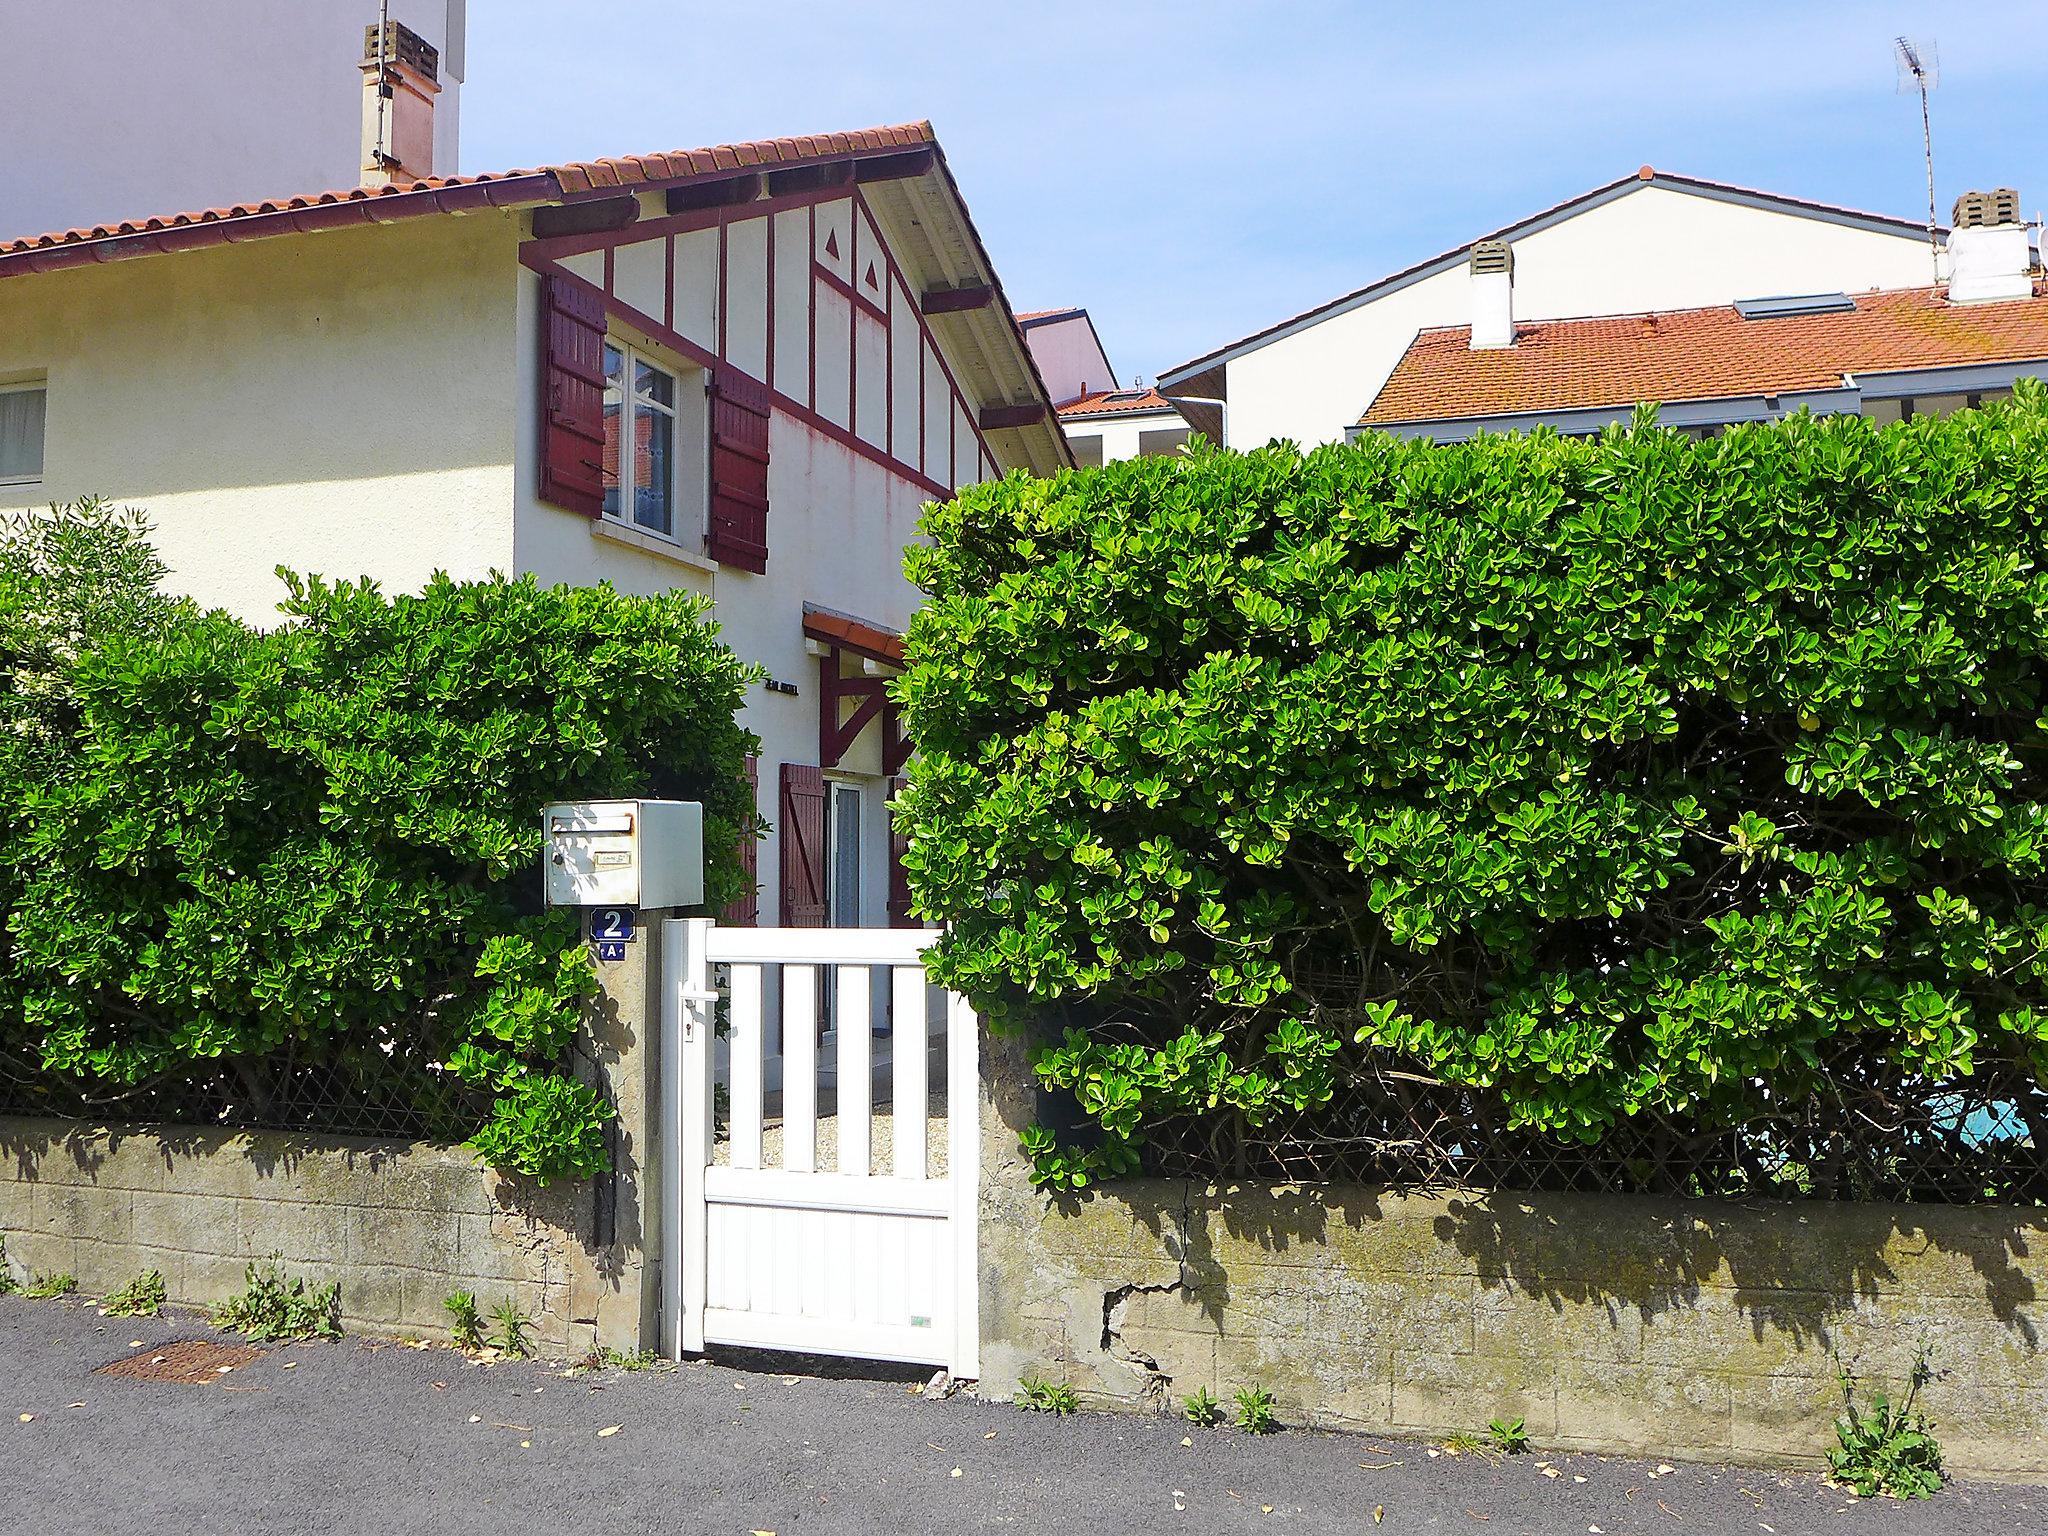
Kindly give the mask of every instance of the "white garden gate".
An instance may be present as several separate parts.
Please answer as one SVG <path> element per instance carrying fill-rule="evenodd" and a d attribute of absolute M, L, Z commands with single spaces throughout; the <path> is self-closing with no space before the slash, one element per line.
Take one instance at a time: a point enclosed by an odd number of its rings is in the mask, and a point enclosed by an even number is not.
<path fill-rule="evenodd" d="M 977 1192 L 979 1162 L 977 1020 L 965 1002 L 928 984 L 921 957 L 938 934 L 914 929 L 744 928 L 684 918 L 666 923 L 663 938 L 663 1343 L 670 1357 L 726 1344 L 933 1364 L 963 1379 L 978 1376 Z M 780 1090 L 767 1083 L 779 1032 Z"/>

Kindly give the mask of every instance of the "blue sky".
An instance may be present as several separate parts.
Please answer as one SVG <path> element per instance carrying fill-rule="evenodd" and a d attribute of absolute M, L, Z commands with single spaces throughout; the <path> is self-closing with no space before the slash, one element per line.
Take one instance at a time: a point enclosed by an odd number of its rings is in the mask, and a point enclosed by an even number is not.
<path fill-rule="evenodd" d="M 1943 79 L 1933 98 L 1940 209 L 1969 187 L 2018 185 L 2030 214 L 2048 205 L 2048 6 L 2041 3 L 1848 3 L 1578 4 L 1178 3 L 1126 0 L 973 6 L 897 0 L 863 6 L 807 0 L 710 5 L 700 0 L 472 0 L 462 156 L 466 171 L 930 118 L 1017 307 L 1088 306 L 1121 373 L 1152 375 L 1192 356 L 1643 164 L 1916 218 L 1926 209 L 1917 102 L 1896 92 L 1890 40 L 1898 31 L 1937 39 Z"/>

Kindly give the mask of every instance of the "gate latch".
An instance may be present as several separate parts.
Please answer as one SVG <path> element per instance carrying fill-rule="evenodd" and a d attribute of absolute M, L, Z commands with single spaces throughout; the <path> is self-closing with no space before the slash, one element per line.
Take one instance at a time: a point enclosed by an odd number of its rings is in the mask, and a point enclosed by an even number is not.
<path fill-rule="evenodd" d="M 678 988 L 678 997 L 685 1006 L 682 1021 L 684 1041 L 694 1040 L 698 1006 L 714 1007 L 720 998 L 716 991 Z"/>

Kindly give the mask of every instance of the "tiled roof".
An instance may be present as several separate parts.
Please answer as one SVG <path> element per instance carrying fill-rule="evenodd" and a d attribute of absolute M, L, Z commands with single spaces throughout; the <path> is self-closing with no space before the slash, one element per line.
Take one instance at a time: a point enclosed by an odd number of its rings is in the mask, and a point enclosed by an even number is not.
<path fill-rule="evenodd" d="M 904 660 L 904 638 L 900 633 L 863 620 L 806 602 L 803 609 L 803 632 L 806 638 L 839 645 L 876 659 L 901 665 Z"/>
<path fill-rule="evenodd" d="M 1057 412 L 1062 419 L 1175 410 L 1173 402 L 1153 388 L 1140 390 L 1096 391 L 1060 405 Z"/>
<path fill-rule="evenodd" d="M 1084 308 L 1077 306 L 1021 312 L 1017 312 L 1014 317 L 1020 325 L 1028 327 L 1033 324 L 1081 316 L 1087 313 Z"/>
<path fill-rule="evenodd" d="M 1582 206 L 1649 184 L 1741 203 L 1761 204 L 1822 219 L 1918 235 L 1926 233 L 1925 223 L 1668 171 L 1644 165 L 1635 172 L 1580 193 L 1465 244 L 1449 249 L 1162 372 L 1160 378 L 1179 386 L 1204 369 L 1277 336 L 1400 287 L 1464 257 L 1474 245 L 1485 240 L 1516 238 L 1571 215 Z"/>
<path fill-rule="evenodd" d="M 1362 426 L 1412 422 L 1838 389 L 1844 375 L 2048 359 L 2048 297 L 1954 306 L 1939 292 L 1922 288 L 1855 294 L 1853 310 L 1744 320 L 1732 305 L 1601 318 L 1520 323 L 1511 348 L 1472 350 L 1469 327 L 1425 328 L 1417 336 L 1361 419 Z"/>
<path fill-rule="evenodd" d="M 260 219 L 283 234 L 428 213 L 507 204 L 554 201 L 580 194 L 883 151 L 921 149 L 937 143 L 929 122 L 842 133 L 769 139 L 648 155 L 570 162 L 530 169 L 433 178 L 384 186 L 341 189 L 121 221 L 0 242 L 0 274 L 10 267 L 38 270 L 113 257 L 105 244 L 122 240 L 121 255 L 174 250 L 238 237 L 222 224 L 239 229 Z"/>

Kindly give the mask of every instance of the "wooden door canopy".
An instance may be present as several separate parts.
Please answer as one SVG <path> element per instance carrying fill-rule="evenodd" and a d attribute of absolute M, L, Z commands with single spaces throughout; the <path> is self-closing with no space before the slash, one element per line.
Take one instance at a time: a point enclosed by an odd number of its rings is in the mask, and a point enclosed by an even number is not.
<path fill-rule="evenodd" d="M 901 635 L 859 619 L 806 604 L 803 617 L 805 638 L 824 647 L 820 657 L 820 764 L 826 768 L 837 766 L 867 726 L 879 718 L 883 721 L 882 772 L 891 775 L 898 773 L 911 753 L 902 731 L 900 710 L 886 692 L 887 678 L 864 670 L 853 676 L 843 675 L 843 657 L 849 655 L 897 670 L 903 666 L 903 643 Z M 843 706 L 851 704 L 852 714 L 844 714 Z"/>

